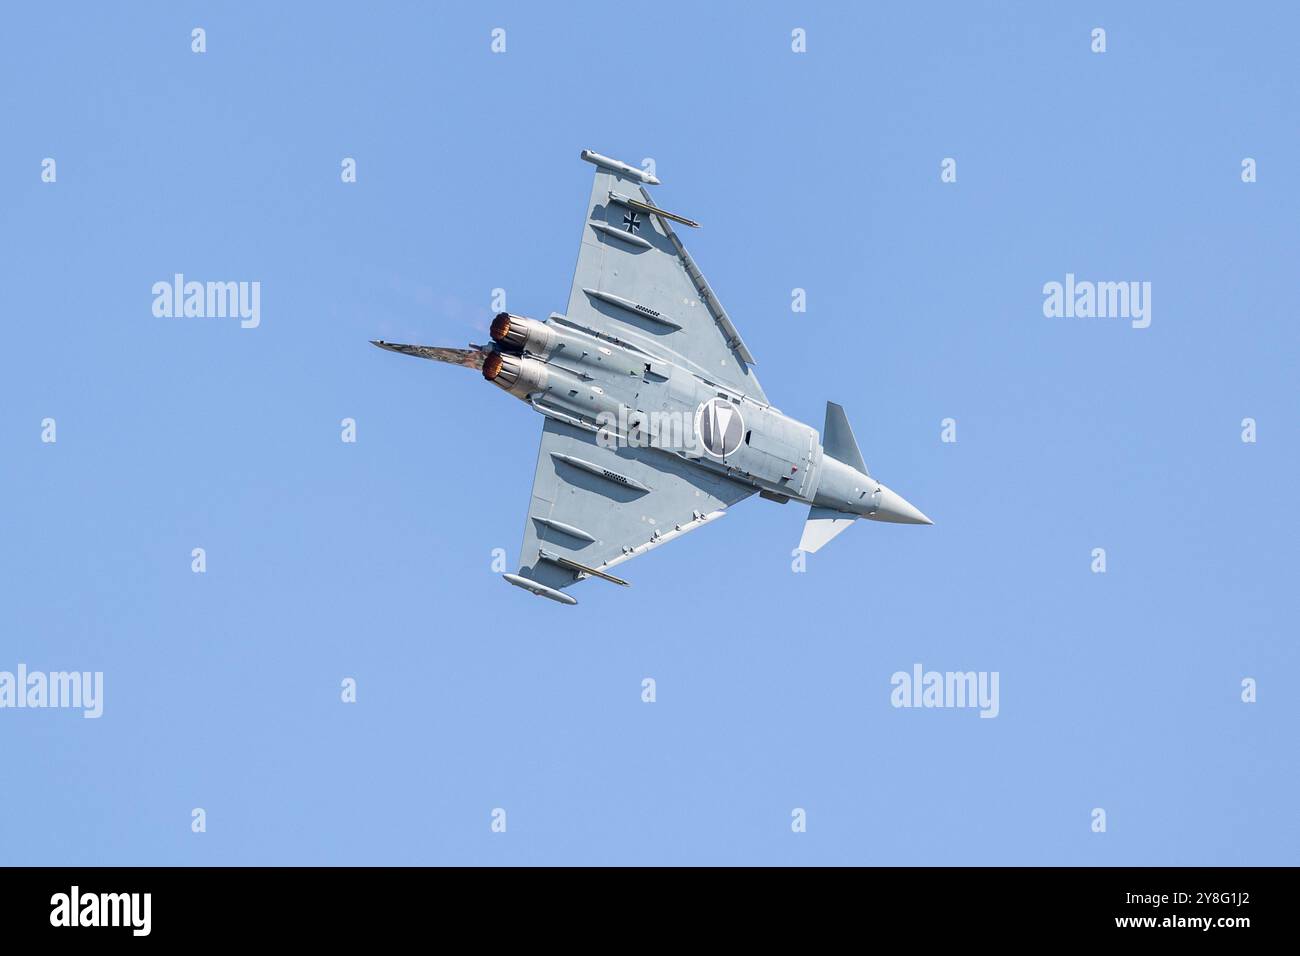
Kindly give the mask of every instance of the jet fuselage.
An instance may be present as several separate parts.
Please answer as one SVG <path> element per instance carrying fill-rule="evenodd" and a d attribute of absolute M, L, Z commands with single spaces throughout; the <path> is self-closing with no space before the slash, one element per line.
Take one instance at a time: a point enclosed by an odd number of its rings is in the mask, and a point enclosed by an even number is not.
<path fill-rule="evenodd" d="M 532 406 L 539 413 L 596 433 L 604 447 L 651 447 L 761 491 L 763 497 L 781 502 L 797 501 L 879 521 L 929 524 L 927 517 L 863 470 L 826 453 L 817 430 L 748 395 L 709 380 L 704 373 L 591 329 L 585 329 L 555 313 L 547 323 L 502 312 L 493 323 L 491 333 L 497 351 L 484 362 L 483 377 Z"/>

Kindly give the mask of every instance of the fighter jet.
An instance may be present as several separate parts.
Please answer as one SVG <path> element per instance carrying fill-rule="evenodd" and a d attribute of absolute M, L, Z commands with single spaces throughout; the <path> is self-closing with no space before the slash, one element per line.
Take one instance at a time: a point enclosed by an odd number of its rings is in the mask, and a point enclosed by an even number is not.
<path fill-rule="evenodd" d="M 383 349 L 480 370 L 484 378 L 545 417 L 517 572 L 502 575 L 511 584 L 569 606 L 578 602 L 566 589 L 589 577 L 625 586 L 629 582 L 611 572 L 620 564 L 723 516 L 726 508 L 756 493 L 775 502 L 799 501 L 810 506 L 799 549 L 814 553 L 859 518 L 906 524 L 932 524 L 922 512 L 870 475 L 843 408 L 828 401 L 822 432 L 782 414 L 768 399 L 753 370 L 755 359 L 673 227 L 698 228 L 698 223 L 658 207 L 645 187 L 661 183 L 652 173 L 586 149 L 579 155 L 596 168 L 567 309 L 543 321 L 503 312 L 490 325 L 491 344 L 462 349 L 372 342 Z"/>

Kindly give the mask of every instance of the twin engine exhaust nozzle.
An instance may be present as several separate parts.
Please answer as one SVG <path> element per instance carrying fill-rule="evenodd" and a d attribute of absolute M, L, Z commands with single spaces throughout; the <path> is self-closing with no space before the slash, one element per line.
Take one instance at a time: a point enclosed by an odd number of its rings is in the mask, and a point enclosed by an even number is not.
<path fill-rule="evenodd" d="M 544 356 L 553 344 L 554 334 L 550 328 L 535 320 L 502 312 L 496 316 L 490 327 L 491 338 L 498 348 L 485 359 L 482 371 L 485 379 L 521 399 L 526 399 L 529 394 L 545 389 L 549 376 L 544 362 L 518 354 L 526 351 Z"/>
<path fill-rule="evenodd" d="M 556 341 L 556 336 L 552 328 L 533 319 L 502 312 L 497 315 L 490 326 L 490 334 L 493 341 L 504 351 L 517 352 L 527 352 L 543 357 L 549 354 Z"/>

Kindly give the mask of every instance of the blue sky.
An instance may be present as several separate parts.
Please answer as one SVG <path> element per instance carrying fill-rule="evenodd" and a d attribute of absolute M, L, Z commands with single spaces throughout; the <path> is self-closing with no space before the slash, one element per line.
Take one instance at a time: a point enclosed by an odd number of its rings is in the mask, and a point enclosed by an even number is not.
<path fill-rule="evenodd" d="M 0 669 L 103 671 L 105 713 L 0 709 L 0 862 L 23 864 L 1293 864 L 1297 861 L 1296 438 L 1299 94 L 1294 9 L 1246 15 L 1228 5 L 1034 4 L 953 5 L 627 4 L 339 5 L 147 3 L 23 5 L 6 11 L 0 38 L 5 347 L 0 353 Z M 934 518 L 934 528 L 861 523 L 791 572 L 805 508 L 751 499 L 714 525 L 625 566 L 630 590 L 588 581 L 570 609 L 510 589 L 490 568 L 493 547 L 517 557 L 541 420 L 472 374 L 374 350 L 368 338 L 452 345 L 484 340 L 495 287 L 515 312 L 542 317 L 565 306 L 592 174 L 582 147 L 658 168 L 657 201 L 704 223 L 685 240 L 755 354 L 765 391 L 787 413 L 820 427 L 826 399 L 845 406 L 872 472 Z M 198 280 L 261 282 L 261 325 L 153 316 L 151 286 L 179 272 Z M 1000 673 L 1000 713 L 892 708 L 890 675 L 913 667 Z M 1152 283 L 1151 323 L 1043 316 L 1043 287 L 1065 278 Z M 191 53 L 192 28 L 207 29 L 207 53 Z M 342 158 L 356 159 L 358 182 L 340 182 Z M 1107 30 L 1107 52 L 1090 52 L 1092 28 Z M 1258 182 L 1242 183 L 1242 158 L 1257 160 Z M 957 160 L 957 182 L 939 181 L 943 158 Z M 792 29 L 807 30 L 807 53 L 791 52 Z M 942 419 L 956 419 L 957 442 L 940 442 Z M 506 53 L 489 51 L 494 27 L 506 29 Z M 357 680 L 357 703 L 340 702 L 345 677 Z M 206 549 L 207 573 L 191 573 L 194 547 Z M 1257 680 L 1258 702 L 1241 701 L 1243 678 Z M 792 809 L 807 811 L 807 833 L 791 832 Z M 344 417 L 356 419 L 357 442 L 339 440 Z M 1241 441 L 1244 417 L 1257 420 L 1258 442 Z"/>

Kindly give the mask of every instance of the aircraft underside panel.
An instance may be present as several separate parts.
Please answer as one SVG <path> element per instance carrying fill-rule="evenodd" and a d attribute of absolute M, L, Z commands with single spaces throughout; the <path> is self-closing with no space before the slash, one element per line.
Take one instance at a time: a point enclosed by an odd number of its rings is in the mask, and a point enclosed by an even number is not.
<path fill-rule="evenodd" d="M 616 566 L 721 516 L 725 508 L 752 495 L 757 490 L 689 464 L 675 456 L 650 448 L 605 448 L 598 444 L 594 433 L 548 418 L 544 423 L 538 461 L 520 555 L 520 576 L 557 592 L 590 575 L 584 568 L 617 578 Z"/>
<path fill-rule="evenodd" d="M 770 404 L 750 366 L 754 361 L 730 319 L 666 219 L 637 205 L 650 205 L 650 197 L 638 180 L 602 166 L 597 166 L 566 316 L 571 321 L 621 339 L 763 404 Z"/>

